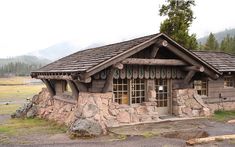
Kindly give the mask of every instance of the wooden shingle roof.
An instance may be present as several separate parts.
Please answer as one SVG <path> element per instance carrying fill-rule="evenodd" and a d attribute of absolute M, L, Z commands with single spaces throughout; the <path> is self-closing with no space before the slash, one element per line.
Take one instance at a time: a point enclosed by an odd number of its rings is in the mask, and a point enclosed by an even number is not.
<path fill-rule="evenodd" d="M 235 56 L 227 53 L 221 52 L 204 51 L 194 51 L 195 54 L 208 63 L 217 69 L 218 71 L 223 72 L 228 72 L 235 71 Z"/>
<path fill-rule="evenodd" d="M 113 57 L 136 46 L 157 36 L 157 34 L 153 34 L 153 35 L 146 36 L 127 41 L 122 42 L 108 45 L 79 51 L 68 56 L 62 58 L 43 67 L 33 72 L 47 72 L 51 73 L 56 72 L 82 72 L 87 70 Z"/>
<path fill-rule="evenodd" d="M 164 41 L 168 42 L 166 47 L 172 51 L 175 55 L 181 58 L 191 65 L 202 65 L 206 68 L 205 73 L 213 78 L 217 78 L 217 74 L 221 74 L 217 69 L 207 62 L 189 50 L 183 47 L 172 39 L 166 35 L 162 33 L 157 33 L 159 34 L 155 34 L 134 39 L 118 43 L 108 45 L 89 49 L 77 52 L 68 56 L 64 57 L 41 68 L 35 71 L 31 72 L 31 76 L 35 78 L 45 78 L 62 79 L 60 78 L 67 79 L 85 79 L 106 68 L 117 63 L 118 63 L 134 54 L 148 47 L 153 44 L 159 44 L 159 41 Z"/>

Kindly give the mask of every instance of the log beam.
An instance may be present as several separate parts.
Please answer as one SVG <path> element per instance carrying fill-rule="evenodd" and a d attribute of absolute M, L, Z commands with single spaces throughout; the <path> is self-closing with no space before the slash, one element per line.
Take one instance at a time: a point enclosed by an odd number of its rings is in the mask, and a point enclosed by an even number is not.
<path fill-rule="evenodd" d="M 189 83 L 193 76 L 195 75 L 196 71 L 190 70 L 192 71 L 189 71 L 184 80 L 185 83 Z"/>
<path fill-rule="evenodd" d="M 73 81 L 67 80 L 67 82 L 69 85 L 72 91 L 72 93 L 75 99 L 77 99 L 79 95 L 79 91 L 76 86 L 76 85 Z"/>
<path fill-rule="evenodd" d="M 52 85 L 48 79 L 42 79 L 43 82 L 46 86 L 49 92 L 51 97 L 52 97 L 56 94 L 55 91 L 54 87 Z"/>
<path fill-rule="evenodd" d="M 67 75 L 37 75 L 37 77 L 35 78 L 40 79 L 58 79 L 69 80 L 73 80 L 73 78 L 71 76 Z"/>
<path fill-rule="evenodd" d="M 189 65 L 184 62 L 184 61 L 176 59 L 148 59 L 132 58 L 128 58 L 122 61 L 123 64 L 142 65 L 159 65 L 174 66 L 182 66 Z"/>
<path fill-rule="evenodd" d="M 167 47 L 165 48 L 172 52 L 176 55 L 180 57 L 182 57 L 182 59 L 183 59 L 188 63 L 189 63 L 193 65 L 199 66 L 202 64 L 194 59 L 195 57 L 193 58 L 189 56 L 188 56 L 186 52 L 188 52 L 189 55 L 191 53 L 185 49 L 185 51 L 181 50 L 178 49 L 178 48 L 171 44 L 166 42 L 165 40 L 161 39 L 159 39 L 158 42 L 160 46 L 162 46 Z M 207 67 L 205 67 L 205 69 L 204 73 L 205 73 L 211 77 L 212 79 L 216 79 L 220 76 Z M 192 54 L 191 56 L 193 56 Z M 198 60 L 200 60 L 199 58 Z M 203 62 L 202 60 L 201 62 Z M 206 64 L 205 62 L 204 64 Z"/>
<path fill-rule="evenodd" d="M 199 72 L 204 72 L 205 70 L 206 69 L 202 66 L 187 66 L 182 69 L 188 71 L 193 70 Z"/>
<path fill-rule="evenodd" d="M 109 71 L 108 75 L 106 79 L 106 81 L 102 90 L 103 93 L 108 92 L 109 92 L 110 88 L 110 87 L 112 84 L 113 80 L 114 68 L 111 68 Z"/>

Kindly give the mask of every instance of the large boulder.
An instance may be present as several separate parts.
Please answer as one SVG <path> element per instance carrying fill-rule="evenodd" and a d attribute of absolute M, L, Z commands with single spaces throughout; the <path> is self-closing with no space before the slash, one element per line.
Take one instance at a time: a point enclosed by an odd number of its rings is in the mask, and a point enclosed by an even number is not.
<path fill-rule="evenodd" d="M 25 103 L 22 107 L 17 110 L 15 110 L 17 111 L 10 116 L 13 118 L 25 118 L 27 114 L 28 111 L 32 108 L 33 104 L 32 102 L 27 102 L 29 103 Z"/>
<path fill-rule="evenodd" d="M 98 122 L 97 124 L 97 122 L 85 119 L 77 119 L 72 125 L 71 124 L 70 131 L 73 135 L 80 136 L 97 136 L 102 134 L 102 128 Z"/>
<path fill-rule="evenodd" d="M 30 108 L 26 114 L 26 117 L 29 118 L 34 118 L 37 114 L 37 107 L 35 105 L 31 107 L 31 110 Z"/>

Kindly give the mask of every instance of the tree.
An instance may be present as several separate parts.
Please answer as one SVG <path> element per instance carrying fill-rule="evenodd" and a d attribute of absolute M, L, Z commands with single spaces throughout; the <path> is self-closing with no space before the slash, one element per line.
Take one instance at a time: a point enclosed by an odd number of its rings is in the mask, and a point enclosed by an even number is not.
<path fill-rule="evenodd" d="M 218 52 L 219 48 L 219 44 L 215 37 L 213 33 L 210 33 L 208 38 L 207 39 L 207 40 L 204 47 L 205 50 L 210 50 L 214 51 L 217 50 Z"/>
<path fill-rule="evenodd" d="M 228 35 L 222 40 L 220 48 L 222 51 L 235 54 L 235 35 L 234 37 L 230 37 L 230 35 Z"/>
<path fill-rule="evenodd" d="M 196 49 L 197 47 L 197 43 L 196 36 L 195 34 L 189 35 L 189 28 L 192 23 L 193 19 L 195 19 L 193 16 L 193 12 L 190 7 L 195 5 L 195 4 L 194 0 L 188 0 L 190 1 L 182 0 L 167 0 L 167 4 L 165 6 L 164 3 L 159 11 L 161 16 L 167 16 L 167 17 L 161 24 L 160 28 L 160 32 L 164 33 L 171 37 L 172 38 L 180 44 L 189 49 Z"/>

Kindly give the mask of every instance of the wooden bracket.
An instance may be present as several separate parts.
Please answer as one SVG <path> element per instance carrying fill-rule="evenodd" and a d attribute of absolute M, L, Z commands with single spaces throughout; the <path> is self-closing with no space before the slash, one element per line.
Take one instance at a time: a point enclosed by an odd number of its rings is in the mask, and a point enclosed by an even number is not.
<path fill-rule="evenodd" d="M 150 54 L 150 58 L 154 59 L 156 56 L 159 50 L 159 47 L 155 44 L 152 49 Z"/>
<path fill-rule="evenodd" d="M 88 90 L 88 89 L 85 83 L 81 83 L 80 81 L 76 80 L 74 80 L 74 82 L 79 92 L 87 92 Z"/>
<path fill-rule="evenodd" d="M 48 79 L 42 79 L 43 82 L 46 86 L 49 92 L 51 97 L 52 97 L 56 94 L 55 91 L 54 87 L 52 85 Z"/>
<path fill-rule="evenodd" d="M 184 82 L 187 83 L 189 83 L 196 72 L 197 71 L 191 70 L 191 72 L 190 70 L 184 79 Z"/>

